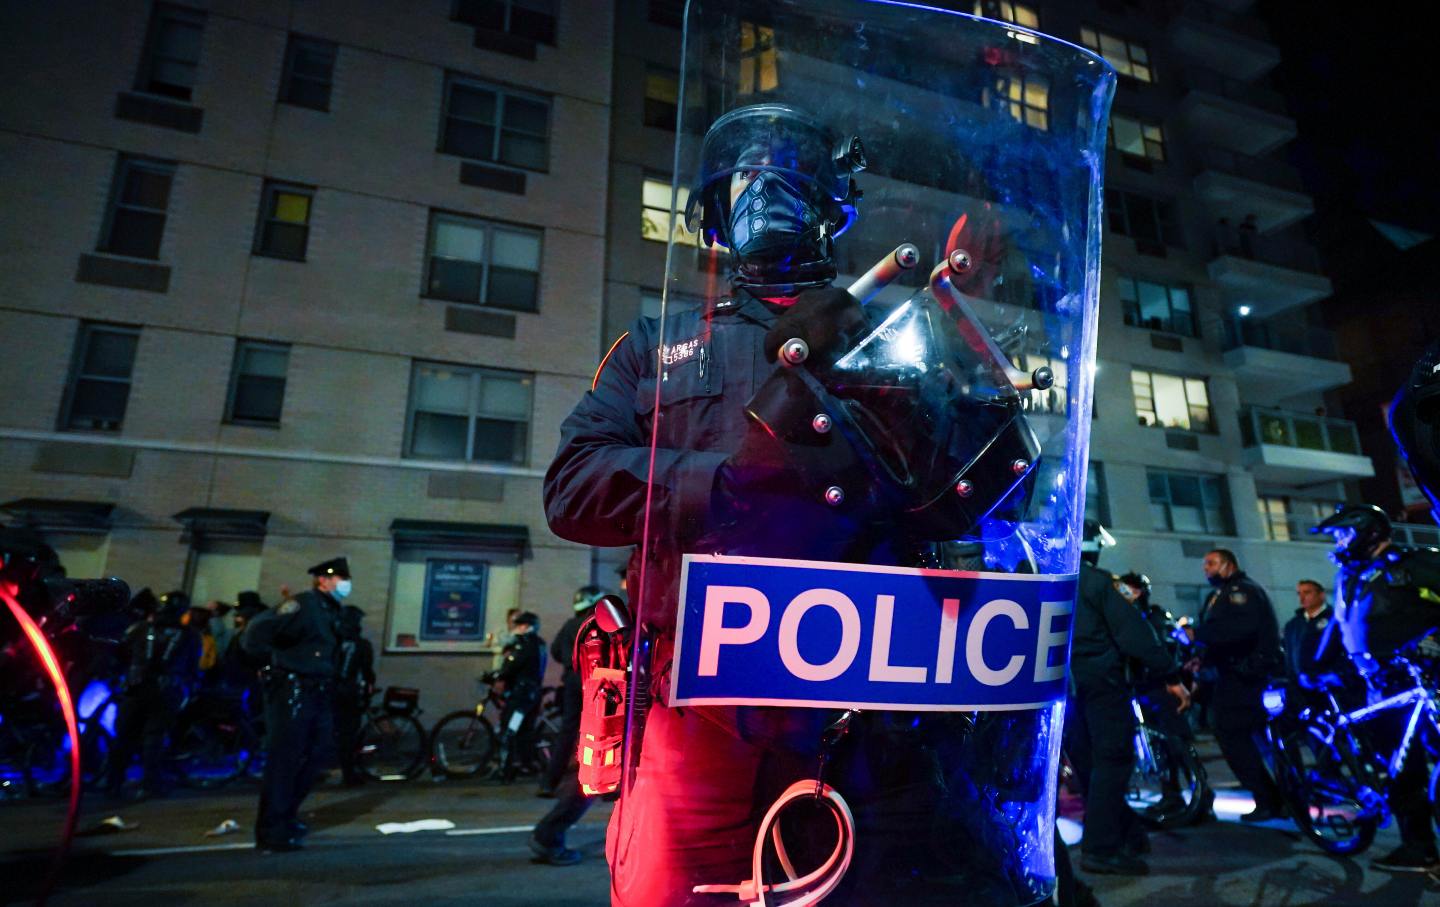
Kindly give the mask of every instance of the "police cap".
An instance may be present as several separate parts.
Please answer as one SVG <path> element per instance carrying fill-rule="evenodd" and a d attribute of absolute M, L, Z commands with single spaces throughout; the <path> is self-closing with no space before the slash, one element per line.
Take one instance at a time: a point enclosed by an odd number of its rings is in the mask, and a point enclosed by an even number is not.
<path fill-rule="evenodd" d="M 538 628 L 540 624 L 540 619 L 535 613 L 528 611 L 522 611 L 514 617 L 514 624 L 519 625 L 527 625 Z"/>
<path fill-rule="evenodd" d="M 310 575 L 318 577 L 337 576 L 348 579 L 350 575 L 347 558 L 337 557 L 311 567 L 307 571 Z"/>

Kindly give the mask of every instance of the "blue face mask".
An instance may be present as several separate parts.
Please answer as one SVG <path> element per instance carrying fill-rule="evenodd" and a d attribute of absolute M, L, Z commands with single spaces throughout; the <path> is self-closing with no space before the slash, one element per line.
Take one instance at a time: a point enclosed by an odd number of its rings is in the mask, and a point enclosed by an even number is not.
<path fill-rule="evenodd" d="M 757 173 L 734 203 L 730 218 L 730 237 L 732 250 L 741 260 L 768 261 L 791 258 L 799 262 L 813 261 L 824 256 L 820 214 L 808 199 L 779 174 L 763 171 Z"/>
<path fill-rule="evenodd" d="M 338 600 L 342 600 L 346 598 L 351 594 L 352 588 L 351 579 L 345 578 L 339 580 L 331 594 Z"/>

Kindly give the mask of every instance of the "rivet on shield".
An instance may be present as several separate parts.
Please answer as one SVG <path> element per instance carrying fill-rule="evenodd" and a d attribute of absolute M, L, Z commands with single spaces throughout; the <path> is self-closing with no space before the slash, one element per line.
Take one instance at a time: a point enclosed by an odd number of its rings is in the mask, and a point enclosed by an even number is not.
<path fill-rule="evenodd" d="M 1029 462 L 1023 459 L 1017 459 L 1012 462 L 1011 467 L 1013 473 L 1018 476 L 1023 474 L 1028 470 L 1030 465 Z"/>
<path fill-rule="evenodd" d="M 831 429 L 832 425 L 832 421 L 828 414 L 820 413 L 815 415 L 812 421 L 812 427 L 816 433 L 827 434 Z"/>
<path fill-rule="evenodd" d="M 797 365 L 802 363 L 808 358 L 809 352 L 808 344 L 802 338 L 793 338 L 784 343 L 781 349 L 781 354 L 786 363 L 790 365 Z"/>
<path fill-rule="evenodd" d="M 838 486 L 831 486 L 825 490 L 824 497 L 827 503 L 832 506 L 837 506 L 843 502 L 845 496 L 843 489 Z"/>
<path fill-rule="evenodd" d="M 956 249 L 949 254 L 948 262 L 952 270 L 958 273 L 965 273 L 972 267 L 972 259 L 970 255 L 966 250 L 960 249 Z"/>
<path fill-rule="evenodd" d="M 1032 376 L 1033 387 L 1038 390 L 1046 390 L 1053 386 L 1054 382 L 1054 374 L 1052 370 L 1049 366 L 1040 366 L 1033 371 Z"/>
<path fill-rule="evenodd" d="M 956 483 L 955 490 L 958 495 L 963 498 L 971 496 L 974 491 L 974 486 L 972 482 L 965 479 L 961 479 Z"/>

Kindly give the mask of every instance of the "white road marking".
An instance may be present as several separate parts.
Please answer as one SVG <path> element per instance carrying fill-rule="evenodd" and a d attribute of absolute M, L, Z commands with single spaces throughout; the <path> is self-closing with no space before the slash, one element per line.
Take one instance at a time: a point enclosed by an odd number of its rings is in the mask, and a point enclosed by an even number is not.
<path fill-rule="evenodd" d="M 118 850 L 111 853 L 115 856 L 153 856 L 177 854 L 226 851 L 254 849 L 256 845 L 252 842 L 236 843 L 205 845 L 182 846 L 178 847 Z"/>
<path fill-rule="evenodd" d="M 523 826 L 511 826 L 488 828 L 460 829 L 445 831 L 446 836 L 462 836 L 508 834 L 513 833 L 528 832 L 533 830 L 533 824 Z"/>

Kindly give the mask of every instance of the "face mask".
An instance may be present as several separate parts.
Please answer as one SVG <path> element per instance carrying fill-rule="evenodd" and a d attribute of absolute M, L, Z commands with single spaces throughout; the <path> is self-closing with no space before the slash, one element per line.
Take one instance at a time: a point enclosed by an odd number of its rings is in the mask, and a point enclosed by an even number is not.
<path fill-rule="evenodd" d="M 772 172 L 758 172 L 736 200 L 731 210 L 730 227 L 732 250 L 739 258 L 763 261 L 791 258 L 803 262 L 823 256 L 819 229 L 821 221 L 819 213 L 807 198 L 793 188 L 786 179 Z"/>
<path fill-rule="evenodd" d="M 352 590 L 352 584 L 350 579 L 347 578 L 339 580 L 331 594 L 337 599 L 342 600 L 350 595 Z"/>
<path fill-rule="evenodd" d="M 1221 576 L 1217 573 L 1206 577 L 1209 584 L 1215 587 L 1219 587 L 1225 583 L 1226 578 Z"/>

